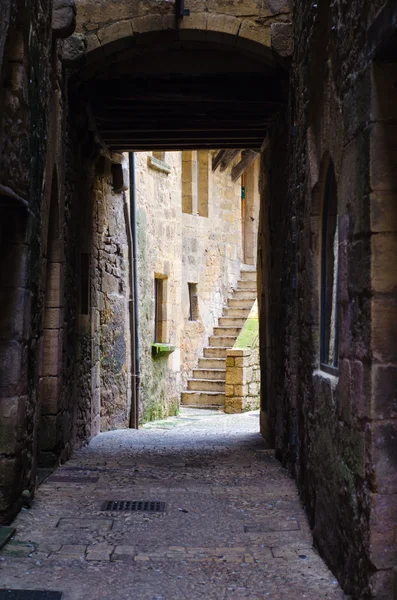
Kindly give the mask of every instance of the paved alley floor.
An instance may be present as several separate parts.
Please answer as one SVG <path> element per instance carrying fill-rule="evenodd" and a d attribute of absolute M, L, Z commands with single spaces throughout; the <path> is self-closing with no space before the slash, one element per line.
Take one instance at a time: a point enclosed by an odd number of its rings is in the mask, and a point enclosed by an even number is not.
<path fill-rule="evenodd" d="M 218 412 L 183 409 L 180 416 L 148 425 L 138 431 L 127 430 L 102 433 L 40 485 L 31 509 L 22 510 L 12 525 L 17 529 L 14 539 L 0 552 L 0 588 L 63 591 L 62 600 L 241 600 L 346 599 L 336 580 L 312 547 L 312 539 L 305 514 L 300 505 L 295 484 L 264 444 L 259 432 L 259 414 L 255 412 L 238 415 L 228 415 Z M 127 510 L 119 510 L 121 501 L 151 501 L 147 507 L 161 512 L 133 511 L 140 505 L 129 505 Z M 108 505 L 112 501 L 119 501 L 117 507 Z"/>

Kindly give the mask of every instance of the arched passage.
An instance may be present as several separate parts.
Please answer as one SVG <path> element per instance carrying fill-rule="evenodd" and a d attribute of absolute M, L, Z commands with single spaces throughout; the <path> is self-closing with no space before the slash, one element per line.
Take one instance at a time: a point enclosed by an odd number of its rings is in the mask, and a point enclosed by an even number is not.
<path fill-rule="evenodd" d="M 90 2 L 80 2 L 78 8 L 78 41 L 84 36 L 86 51 L 83 62 L 78 52 L 71 84 L 77 103 L 85 102 L 88 106 L 92 125 L 104 146 L 111 150 L 172 150 L 210 148 L 261 148 L 275 113 L 285 100 L 286 65 L 283 58 L 274 50 L 273 37 L 278 26 L 284 26 L 286 36 L 289 31 L 289 11 L 287 2 L 277 3 L 277 9 L 269 2 L 241 2 L 240 15 L 224 14 L 222 7 L 209 7 L 207 12 L 196 12 L 191 8 L 189 16 L 175 20 L 175 6 L 160 3 L 142 13 L 123 3 L 116 16 L 103 4 L 100 16 Z"/>
<path fill-rule="evenodd" d="M 120 4 L 116 19 L 103 4 L 100 15 L 89 3 L 81 2 L 76 43 L 84 37 L 86 48 L 84 60 L 71 65 L 74 69 L 69 83 L 73 109 L 83 117 L 79 121 L 81 137 L 84 141 L 83 153 L 89 161 L 105 154 L 111 161 L 116 153 L 141 151 L 222 150 L 261 150 L 278 113 L 285 110 L 288 73 L 282 57 L 275 52 L 272 43 L 272 25 L 288 26 L 289 14 L 285 3 L 278 3 L 278 11 L 268 6 L 273 2 L 250 3 L 239 16 L 222 14 L 223 6 L 198 15 L 192 9 L 190 16 L 176 22 L 171 3 L 164 14 L 130 14 L 131 5 Z M 94 196 L 100 203 L 103 196 L 102 184 L 93 183 L 88 185 L 87 194 L 95 188 Z M 96 175 L 106 180 L 106 165 L 101 159 L 101 168 L 96 167 Z M 254 241 L 256 235 L 250 218 L 247 234 Z M 251 265 L 255 264 L 255 254 L 246 252 Z M 116 297 L 117 287 L 104 294 Z M 246 186 L 255 195 L 254 185 Z M 107 395 L 114 397 L 111 388 Z"/>

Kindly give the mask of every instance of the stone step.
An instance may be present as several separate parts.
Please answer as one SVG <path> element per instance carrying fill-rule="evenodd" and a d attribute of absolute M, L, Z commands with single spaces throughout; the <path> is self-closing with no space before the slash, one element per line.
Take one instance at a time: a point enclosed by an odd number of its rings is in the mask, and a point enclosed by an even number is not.
<path fill-rule="evenodd" d="M 216 368 L 207 369 L 203 368 L 193 369 L 193 378 L 197 379 L 218 380 L 225 380 L 226 370 L 224 369 L 214 369 Z"/>
<path fill-rule="evenodd" d="M 223 316 L 227 318 L 233 317 L 237 317 L 246 320 L 249 315 L 251 308 L 227 307 L 225 307 L 223 312 Z"/>
<path fill-rule="evenodd" d="M 251 290 L 257 292 L 257 283 L 256 281 L 246 280 L 248 281 L 243 280 L 239 280 L 237 284 L 237 289 L 240 290 Z"/>
<path fill-rule="evenodd" d="M 225 380 L 197 379 L 188 379 L 188 390 L 193 391 L 208 392 L 225 392 Z"/>
<path fill-rule="evenodd" d="M 235 327 L 241 329 L 244 324 L 246 320 L 246 318 L 233 317 L 221 317 L 219 320 L 219 325 L 223 327 Z"/>
<path fill-rule="evenodd" d="M 256 281 L 257 279 L 257 274 L 255 270 L 251 271 L 241 271 L 240 278 L 240 280 L 247 281 Z"/>
<path fill-rule="evenodd" d="M 217 326 L 219 327 L 214 327 L 213 332 L 214 336 L 233 336 L 237 337 L 240 333 L 241 327 L 225 326 Z"/>
<path fill-rule="evenodd" d="M 224 406 L 225 402 L 225 393 L 217 392 L 206 392 L 192 391 L 188 391 L 181 394 L 181 401 L 182 405 L 187 406 L 198 406 L 205 407 L 220 406 Z"/>
<path fill-rule="evenodd" d="M 225 370 L 225 358 L 210 358 L 201 357 L 199 360 L 198 367 L 201 369 L 207 370 L 211 369 L 220 370 L 220 369 Z"/>
<path fill-rule="evenodd" d="M 225 347 L 205 347 L 203 353 L 205 358 L 226 358 L 226 354 L 227 348 Z"/>
<path fill-rule="evenodd" d="M 219 347 L 232 348 L 237 338 L 237 336 L 218 336 L 214 335 L 216 336 L 210 336 L 209 341 L 210 346 L 215 347 Z"/>
<path fill-rule="evenodd" d="M 246 308 L 250 310 L 251 310 L 252 307 L 255 300 L 255 298 L 251 299 L 247 299 L 235 298 L 234 297 L 228 299 L 228 306 L 231 308 Z"/>
<path fill-rule="evenodd" d="M 248 300 L 252 300 L 252 304 L 255 301 L 256 297 L 256 290 L 244 290 L 236 289 L 233 293 L 233 299 L 239 299 L 243 300 L 247 299 Z"/>
<path fill-rule="evenodd" d="M 191 409 L 214 410 L 212 411 L 218 410 L 216 411 L 223 412 L 224 410 L 224 404 L 220 405 L 208 404 L 202 404 L 198 405 L 188 403 L 190 404 L 183 404 L 183 406 L 185 406 Z"/>

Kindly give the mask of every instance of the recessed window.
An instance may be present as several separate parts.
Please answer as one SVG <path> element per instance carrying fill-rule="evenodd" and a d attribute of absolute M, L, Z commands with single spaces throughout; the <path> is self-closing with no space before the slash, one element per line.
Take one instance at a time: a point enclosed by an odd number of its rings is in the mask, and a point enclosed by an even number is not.
<path fill-rule="evenodd" d="M 199 216 L 208 217 L 209 188 L 210 182 L 210 164 L 208 151 L 184 151 L 182 154 L 182 212 Z"/>
<path fill-rule="evenodd" d="M 338 253 L 338 223 L 337 188 L 334 170 L 331 164 L 327 174 L 324 199 L 322 224 L 321 269 L 321 339 L 320 356 L 321 368 L 329 372 L 336 373 L 338 366 Z"/>
<path fill-rule="evenodd" d="M 189 321 L 197 321 L 199 317 L 198 305 L 197 284 L 195 283 L 188 283 L 189 299 Z"/>
<path fill-rule="evenodd" d="M 163 277 L 158 277 L 156 276 L 154 280 L 154 288 L 155 312 L 154 343 L 166 343 L 166 279 Z"/>

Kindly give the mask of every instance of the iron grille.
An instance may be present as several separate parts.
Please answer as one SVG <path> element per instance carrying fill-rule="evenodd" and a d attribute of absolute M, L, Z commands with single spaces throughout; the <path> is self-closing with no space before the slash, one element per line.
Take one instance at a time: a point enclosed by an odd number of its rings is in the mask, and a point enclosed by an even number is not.
<path fill-rule="evenodd" d="M 117 501 L 109 500 L 104 503 L 101 510 L 106 511 L 129 511 L 133 512 L 140 511 L 148 512 L 152 513 L 157 512 L 164 512 L 165 508 L 165 503 L 157 501 Z"/>

